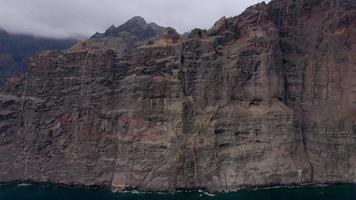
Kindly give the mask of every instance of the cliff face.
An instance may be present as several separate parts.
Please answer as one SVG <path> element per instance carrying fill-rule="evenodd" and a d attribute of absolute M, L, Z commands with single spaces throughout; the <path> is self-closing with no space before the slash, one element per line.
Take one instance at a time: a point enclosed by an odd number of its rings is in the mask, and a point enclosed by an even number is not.
<path fill-rule="evenodd" d="M 356 106 L 355 102 L 356 88 L 356 59 L 355 52 L 356 36 L 355 32 L 356 24 L 356 2 L 352 0 L 336 1 L 320 1 L 314 0 L 302 2 L 276 1 L 272 2 L 269 10 L 273 20 L 280 32 L 280 44 L 283 57 L 283 66 L 286 83 L 284 99 L 287 105 L 292 108 L 298 116 L 295 124 L 303 135 L 306 154 L 313 170 L 312 179 L 319 182 L 355 182 L 356 172 L 356 137 L 356 117 L 355 112 Z"/>
<path fill-rule="evenodd" d="M 134 188 L 139 190 L 164 191 L 179 189 L 205 189 L 211 191 L 232 191 L 244 186 L 259 186 L 289 184 L 344 182 L 356 182 L 356 58 L 354 52 L 355 45 L 356 3 L 352 0 L 316 0 L 310 1 L 274 0 L 267 5 L 263 3 L 251 7 L 237 17 L 220 19 L 210 30 L 194 29 L 186 39 L 182 39 L 171 29 L 167 29 L 165 34 L 139 47 L 122 50 L 95 47 L 91 45 L 80 45 L 68 51 L 43 53 L 33 59 L 24 80 L 9 82 L 5 93 L 0 95 L 0 180 L 4 182 L 18 180 L 47 181 L 66 184 L 105 185 L 117 190 Z"/>

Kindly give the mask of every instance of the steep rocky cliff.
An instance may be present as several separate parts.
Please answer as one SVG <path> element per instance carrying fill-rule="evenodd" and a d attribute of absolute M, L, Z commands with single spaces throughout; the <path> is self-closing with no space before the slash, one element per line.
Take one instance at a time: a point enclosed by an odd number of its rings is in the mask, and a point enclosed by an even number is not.
<path fill-rule="evenodd" d="M 356 59 L 355 48 L 356 2 L 352 0 L 272 0 L 269 4 L 261 3 L 251 7 L 237 17 L 222 18 L 209 30 L 194 29 L 186 38 L 181 38 L 172 28 L 167 28 L 164 34 L 138 47 L 127 48 L 123 51 L 112 46 L 98 46 L 89 42 L 65 51 L 45 52 L 33 58 L 26 75 L 22 80 L 10 82 L 0 97 L 0 178 L 1 182 L 16 181 L 28 181 L 89 185 L 105 185 L 115 190 L 132 189 L 155 191 L 170 191 L 178 189 L 204 189 L 210 191 L 230 191 L 246 186 L 258 186 L 313 183 L 356 182 Z"/>

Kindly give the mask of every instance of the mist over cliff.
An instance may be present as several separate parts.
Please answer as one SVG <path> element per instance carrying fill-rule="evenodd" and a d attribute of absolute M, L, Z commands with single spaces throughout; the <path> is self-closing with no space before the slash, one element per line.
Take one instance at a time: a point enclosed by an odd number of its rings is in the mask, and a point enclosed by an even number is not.
<path fill-rule="evenodd" d="M 78 41 L 75 39 L 61 39 L 45 38 L 37 37 L 29 35 L 21 34 L 13 34 L 6 31 L 0 28 L 0 85 L 4 84 L 7 78 L 22 75 L 26 71 L 26 67 L 31 56 L 34 56 L 35 54 L 45 50 L 61 50 L 69 48 L 74 45 Z"/>

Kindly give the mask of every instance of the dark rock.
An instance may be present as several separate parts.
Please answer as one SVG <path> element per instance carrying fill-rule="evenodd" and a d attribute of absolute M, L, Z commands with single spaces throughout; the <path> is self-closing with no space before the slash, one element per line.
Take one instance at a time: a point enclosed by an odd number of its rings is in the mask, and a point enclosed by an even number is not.
<path fill-rule="evenodd" d="M 74 39 L 56 39 L 36 37 L 30 35 L 20 34 L 15 34 L 9 33 L 4 30 L 0 29 L 0 85 L 3 85 L 6 81 L 6 79 L 16 76 L 20 76 L 26 71 L 26 67 L 28 63 L 29 58 L 39 52 L 46 50 L 61 50 L 69 48 L 78 41 Z"/>
<path fill-rule="evenodd" d="M 197 29 L 194 29 L 189 33 L 188 38 L 191 39 L 202 39 L 207 38 L 207 31 L 205 30 L 199 29 L 195 28 Z"/>

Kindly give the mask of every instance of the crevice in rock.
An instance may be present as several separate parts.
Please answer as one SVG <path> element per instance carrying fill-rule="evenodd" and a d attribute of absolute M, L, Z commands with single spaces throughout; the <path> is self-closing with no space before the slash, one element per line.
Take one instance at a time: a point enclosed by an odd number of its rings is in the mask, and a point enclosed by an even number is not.
<path fill-rule="evenodd" d="M 312 163 L 308 154 L 307 145 L 307 140 L 305 130 L 305 120 L 304 113 L 302 113 L 301 118 L 302 116 L 301 126 L 301 130 L 300 128 L 302 138 L 304 154 L 305 154 L 307 161 L 310 167 L 311 172 L 310 177 L 310 181 L 313 182 L 314 180 L 314 167 Z M 301 107 L 300 109 L 302 109 Z M 303 112 L 302 110 L 301 112 Z"/>

